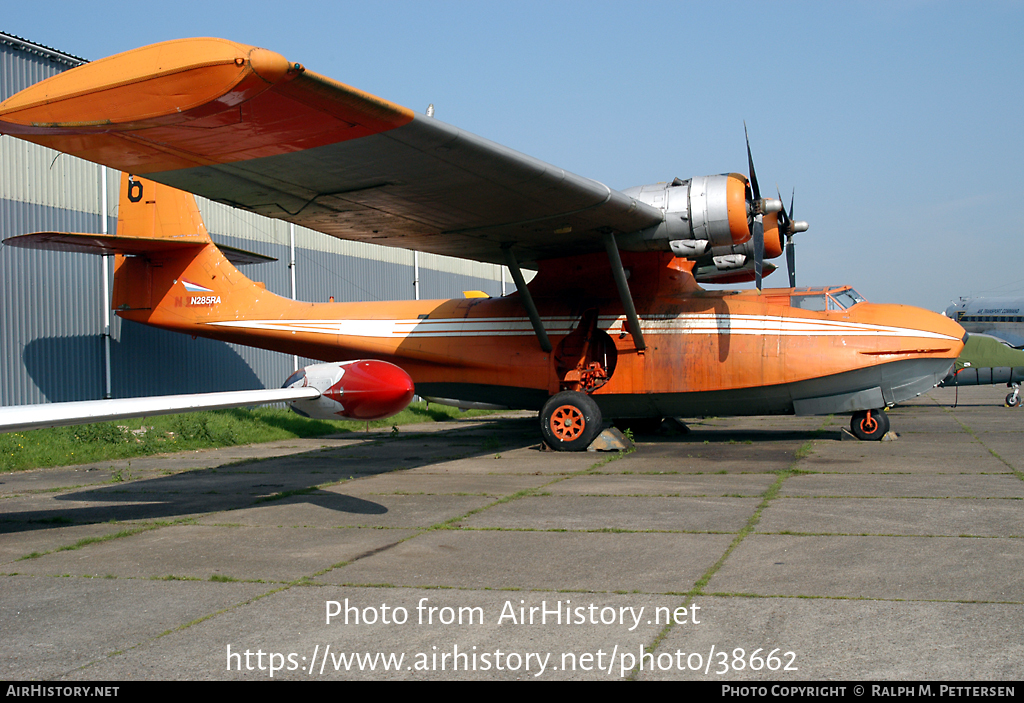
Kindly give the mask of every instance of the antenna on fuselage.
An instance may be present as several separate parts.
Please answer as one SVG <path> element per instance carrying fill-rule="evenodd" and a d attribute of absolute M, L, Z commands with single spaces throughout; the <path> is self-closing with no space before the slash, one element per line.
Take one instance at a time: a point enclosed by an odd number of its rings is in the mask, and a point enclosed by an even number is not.
<path fill-rule="evenodd" d="M 425 114 L 428 118 L 429 117 L 433 118 L 435 109 L 434 108 L 434 104 L 430 103 L 426 109 Z"/>

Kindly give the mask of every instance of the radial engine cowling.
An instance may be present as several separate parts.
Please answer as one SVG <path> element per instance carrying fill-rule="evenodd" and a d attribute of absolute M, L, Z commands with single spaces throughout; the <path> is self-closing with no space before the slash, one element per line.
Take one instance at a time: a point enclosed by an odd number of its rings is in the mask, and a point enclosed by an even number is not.
<path fill-rule="evenodd" d="M 678 256 L 702 256 L 709 248 L 731 246 L 747 241 L 751 234 L 748 218 L 747 179 L 739 173 L 708 176 L 632 188 L 623 192 L 640 201 L 665 211 L 665 219 L 661 224 L 619 239 L 621 246 L 632 249 L 671 249 Z"/>
<path fill-rule="evenodd" d="M 303 416 L 316 419 L 341 419 L 372 420 L 385 418 L 398 413 L 408 406 L 414 394 L 414 384 L 408 374 L 398 366 L 380 360 L 359 360 L 347 362 L 320 364 L 305 367 L 288 378 L 282 387 L 313 387 L 321 392 L 321 396 L 313 400 L 301 400 L 290 403 L 292 410 Z"/>

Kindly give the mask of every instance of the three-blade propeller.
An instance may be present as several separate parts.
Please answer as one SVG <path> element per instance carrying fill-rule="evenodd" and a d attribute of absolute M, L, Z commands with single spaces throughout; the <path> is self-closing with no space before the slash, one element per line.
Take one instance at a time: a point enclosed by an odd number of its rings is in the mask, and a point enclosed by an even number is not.
<path fill-rule="evenodd" d="M 806 231 L 809 225 L 805 222 L 792 220 L 793 205 L 792 198 L 789 213 L 787 213 L 781 200 L 781 193 L 778 199 L 766 198 L 761 197 L 754 167 L 747 129 L 744 121 L 744 128 L 747 150 L 749 174 L 750 196 L 748 200 L 748 213 L 754 247 L 754 256 L 755 284 L 758 291 L 762 289 L 763 264 L 764 252 L 764 233 L 763 216 L 772 213 L 779 213 L 779 230 L 786 235 L 787 240 L 786 247 L 787 263 L 791 288 L 795 286 L 795 255 L 792 237 L 794 233 Z"/>

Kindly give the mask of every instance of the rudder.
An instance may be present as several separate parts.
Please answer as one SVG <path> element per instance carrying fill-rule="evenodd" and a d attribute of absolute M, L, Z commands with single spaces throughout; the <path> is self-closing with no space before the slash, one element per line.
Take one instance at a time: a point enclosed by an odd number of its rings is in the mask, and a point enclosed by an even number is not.
<path fill-rule="evenodd" d="M 122 239 L 143 240 L 154 243 L 160 241 L 194 245 L 209 244 L 211 240 L 192 194 L 158 183 L 127 174 L 122 174 L 119 200 L 117 237 Z"/>

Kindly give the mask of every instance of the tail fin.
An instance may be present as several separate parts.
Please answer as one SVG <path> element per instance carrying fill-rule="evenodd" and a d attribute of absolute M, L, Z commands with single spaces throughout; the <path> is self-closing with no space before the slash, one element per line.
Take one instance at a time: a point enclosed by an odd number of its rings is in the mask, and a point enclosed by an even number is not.
<path fill-rule="evenodd" d="M 260 255 L 227 248 L 223 251 L 212 242 L 192 194 L 156 182 L 125 175 L 121 183 L 117 235 L 106 243 L 118 255 L 116 259 L 112 307 L 124 318 L 176 329 L 215 317 L 215 313 L 230 307 L 221 305 L 228 296 L 238 299 L 240 293 L 263 292 L 262 284 L 256 284 L 237 271 L 232 262 L 252 263 L 256 260 L 274 260 Z"/>
<path fill-rule="evenodd" d="M 150 322 L 151 312 L 161 304 L 196 305 L 209 309 L 208 301 L 219 300 L 214 289 L 244 287 L 262 288 L 237 272 L 232 264 L 258 263 L 275 259 L 250 252 L 214 245 L 192 194 L 123 173 L 121 182 L 117 229 L 114 235 L 60 232 L 41 232 L 8 238 L 3 244 L 18 247 L 116 256 L 112 307 L 123 316 L 143 322 Z M 182 289 L 168 302 L 167 297 L 175 283 Z"/>
<path fill-rule="evenodd" d="M 15 247 L 107 255 L 117 254 L 128 255 L 154 254 L 171 250 L 184 246 L 203 246 L 212 243 L 193 196 L 188 193 L 154 182 L 123 174 L 120 190 L 119 216 L 116 234 L 112 235 L 60 232 L 40 232 L 12 237 L 4 240 L 4 244 Z M 272 261 L 276 259 L 240 249 L 217 245 L 227 259 L 237 266 Z"/>
<path fill-rule="evenodd" d="M 154 182 L 123 174 L 121 180 L 118 215 L 117 238 L 122 245 L 132 242 L 145 243 L 160 250 L 159 242 L 168 247 L 183 244 L 202 246 L 211 242 L 194 197 L 189 193 Z M 124 250 L 116 253 L 131 253 Z"/>

